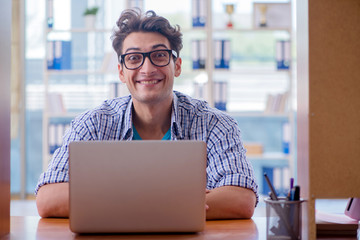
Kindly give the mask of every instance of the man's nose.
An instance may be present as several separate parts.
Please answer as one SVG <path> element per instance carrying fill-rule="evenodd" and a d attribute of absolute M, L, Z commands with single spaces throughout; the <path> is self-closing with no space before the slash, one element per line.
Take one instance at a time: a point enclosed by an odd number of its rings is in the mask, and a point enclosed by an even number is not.
<path fill-rule="evenodd" d="M 151 63 L 153 62 L 151 62 L 149 57 L 147 57 L 149 56 L 145 57 L 143 65 L 142 65 L 140 70 L 143 71 L 148 71 L 152 72 L 156 70 L 156 66 Z"/>

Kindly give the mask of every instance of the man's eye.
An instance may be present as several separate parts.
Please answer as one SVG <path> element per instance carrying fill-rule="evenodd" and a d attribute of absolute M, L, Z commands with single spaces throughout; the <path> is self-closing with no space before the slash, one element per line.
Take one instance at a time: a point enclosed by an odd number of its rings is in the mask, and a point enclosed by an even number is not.
<path fill-rule="evenodd" d="M 167 56 L 167 53 L 165 52 L 156 52 L 153 56 L 153 57 L 158 58 L 163 58 Z"/>
<path fill-rule="evenodd" d="M 132 55 L 127 55 L 126 61 L 140 61 L 142 58 L 142 56 L 137 54 L 130 54 Z"/>

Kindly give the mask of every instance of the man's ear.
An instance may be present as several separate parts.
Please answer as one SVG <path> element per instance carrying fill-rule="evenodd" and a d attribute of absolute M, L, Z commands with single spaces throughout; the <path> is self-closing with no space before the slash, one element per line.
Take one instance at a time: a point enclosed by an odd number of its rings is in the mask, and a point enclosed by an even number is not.
<path fill-rule="evenodd" d="M 180 57 L 178 57 L 175 62 L 175 72 L 174 76 L 176 77 L 180 76 L 181 72 L 181 68 L 182 60 Z"/>
<path fill-rule="evenodd" d="M 119 77 L 121 81 L 121 82 L 126 83 L 124 75 L 123 66 L 119 63 L 118 62 L 118 67 Z"/>

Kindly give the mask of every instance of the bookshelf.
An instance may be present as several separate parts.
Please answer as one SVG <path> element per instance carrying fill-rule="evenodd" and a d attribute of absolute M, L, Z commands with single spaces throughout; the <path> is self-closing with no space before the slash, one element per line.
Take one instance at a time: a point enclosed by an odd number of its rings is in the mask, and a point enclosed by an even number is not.
<path fill-rule="evenodd" d="M 276 66 L 276 40 L 292 41 L 292 27 L 275 27 L 255 28 L 252 23 L 245 26 L 238 25 L 236 21 L 241 21 L 241 12 L 234 12 L 234 26 L 230 29 L 223 24 L 219 24 L 219 19 L 225 22 L 227 18 L 225 11 L 217 9 L 217 4 L 222 4 L 226 1 L 216 0 L 205 0 L 205 26 L 192 27 L 192 3 L 197 0 L 186 0 L 185 14 L 171 13 L 156 7 L 154 0 L 145 0 L 143 4 L 146 9 L 154 9 L 158 14 L 169 18 L 172 24 L 177 24 L 171 20 L 181 17 L 185 20 L 184 26 L 180 23 L 183 32 L 184 48 L 181 53 L 183 61 L 183 69 L 181 77 L 175 81 L 175 89 L 197 97 L 206 99 L 212 106 L 224 106 L 218 105 L 217 82 L 225 83 L 226 111 L 237 119 L 252 118 L 265 119 L 276 119 L 280 122 L 285 121 L 290 124 L 290 129 L 294 129 L 294 117 L 292 108 L 293 88 L 293 65 L 287 70 L 278 70 Z M 55 124 L 67 123 L 82 110 L 100 104 L 102 100 L 109 98 L 110 84 L 119 80 L 116 71 L 104 71 L 102 54 L 112 51 L 110 41 L 104 42 L 105 36 L 110 36 L 113 27 L 101 23 L 102 19 L 96 29 L 87 29 L 77 25 L 66 29 L 46 29 L 46 40 L 51 39 L 60 34 L 67 34 L 74 38 L 73 45 L 77 38 L 88 44 L 88 49 L 101 49 L 101 51 L 87 50 L 85 54 L 77 58 L 90 57 L 83 65 L 76 63 L 78 67 L 62 70 L 49 70 L 45 67 L 44 79 L 45 93 L 63 91 L 65 86 L 60 86 L 65 82 L 71 88 L 64 91 L 64 103 L 66 111 L 50 112 L 47 105 L 43 115 L 43 167 L 46 168 L 49 160 L 49 124 Z M 289 167 L 293 172 L 294 156 L 293 141 L 290 141 L 290 154 L 284 154 L 281 149 L 274 154 L 265 149 L 264 153 L 249 157 L 252 161 L 257 162 L 260 167 L 272 162 Z M 268 59 L 265 64 L 243 60 L 244 52 L 249 48 L 257 49 L 257 43 L 252 43 L 252 38 L 259 38 L 259 36 L 264 39 L 264 48 L 270 49 Z M 216 56 L 214 40 L 230 40 L 231 60 L 228 68 L 216 68 L 214 62 Z M 203 40 L 205 44 L 205 67 L 201 69 L 193 69 L 193 53 L 192 40 Z M 290 94 L 282 100 L 288 105 L 281 110 L 266 110 L 268 94 L 278 95 L 286 92 Z M 92 104 L 80 106 L 75 109 L 69 108 L 69 105 L 79 101 L 75 96 L 92 102 Z M 198 96 L 194 90 L 195 83 L 200 83 L 204 96 Z M 130 6 L 129 1 L 123 0 L 122 6 Z M 104 6 L 102 16 L 107 15 L 103 12 L 113 8 Z M 291 130 L 289 139 L 293 139 L 294 134 Z M 239 3 L 236 8 L 239 9 L 243 6 Z M 272 86 L 280 84 L 280 89 Z M 76 88 L 84 91 L 75 92 Z M 119 8 L 118 13 L 120 13 L 123 8 Z M 247 18 L 252 19 L 251 13 Z M 246 47 L 241 46 L 246 42 Z M 111 23 L 115 23 L 116 17 Z M 73 60 L 75 65 L 76 56 Z M 171 15 L 176 15 L 173 19 Z M 96 104 L 95 99 L 99 100 Z"/>
<path fill-rule="evenodd" d="M 293 104 L 294 92 L 294 70 L 292 46 L 291 1 L 279 4 L 288 7 L 290 18 L 287 26 L 281 25 L 277 26 L 259 27 L 254 23 L 246 24 L 246 19 L 241 10 L 233 12 L 234 25 L 231 29 L 225 26 L 227 17 L 223 9 L 219 10 L 219 2 L 223 4 L 231 1 L 207 1 L 211 9 L 207 11 L 206 20 L 210 24 L 204 27 L 208 37 L 206 42 L 208 51 L 206 61 L 206 70 L 208 77 L 207 95 L 212 96 L 206 100 L 216 107 L 216 82 L 224 80 L 227 84 L 227 92 L 226 111 L 239 122 L 240 127 L 243 132 L 245 145 L 252 142 L 247 142 L 246 122 L 250 119 L 260 119 L 266 121 L 288 122 L 288 148 L 285 153 L 280 150 L 275 152 L 269 151 L 262 144 L 262 139 L 255 139 L 262 146 L 263 152 L 247 155 L 254 167 L 260 193 L 267 193 L 262 183 L 264 169 L 283 170 L 280 174 L 281 182 L 278 189 L 282 193 L 289 177 L 295 175 L 295 156 L 296 152 L 294 139 L 295 119 Z M 213 42 L 208 39 L 229 39 L 231 43 L 231 57 L 229 69 L 217 69 L 212 64 L 216 54 L 213 50 L 215 47 Z M 259 36 L 266 40 L 262 47 L 273 48 L 274 52 L 272 52 L 273 64 L 268 61 L 264 64 L 260 62 L 254 63 L 249 60 L 242 59 L 246 54 L 245 50 L 252 48 L 257 49 L 256 41 L 251 43 L 251 39 L 255 39 Z M 277 54 L 275 49 L 278 41 L 288 41 L 290 67 L 286 69 L 277 68 L 276 63 Z M 245 3 L 234 1 L 237 9 L 247 4 Z M 252 22 L 255 7 L 249 17 Z M 283 86 L 276 89 L 272 85 Z M 238 47 L 245 44 L 245 48 Z"/>
<path fill-rule="evenodd" d="M 45 99 L 43 115 L 43 154 L 43 169 L 45 170 L 53 152 L 61 143 L 63 135 L 71 120 L 85 110 L 96 106 L 109 97 L 110 85 L 118 79 L 117 74 L 117 67 L 116 62 L 112 68 L 108 67 L 117 55 L 112 51 L 110 37 L 113 28 L 107 24 L 104 17 L 105 12 L 111 8 L 111 5 L 123 8 L 123 3 L 119 3 L 111 0 L 107 0 L 100 3 L 101 9 L 98 13 L 96 25 L 94 28 L 87 28 L 84 21 L 81 10 L 71 11 L 75 9 L 83 9 L 94 4 L 94 2 L 80 1 L 82 2 L 71 1 L 67 9 L 62 8 L 65 12 L 58 14 L 53 10 L 60 7 L 62 1 L 54 0 L 46 0 L 46 22 L 44 26 L 45 37 L 44 37 L 46 56 L 44 63 L 44 87 Z M 52 46 L 49 47 L 49 42 L 57 42 L 55 41 L 70 42 L 70 50 L 62 48 L 62 57 L 67 53 L 70 64 L 66 68 L 52 69 L 49 66 L 51 62 L 55 62 L 56 49 Z M 70 22 L 64 19 L 62 15 L 72 18 Z M 63 22 L 68 22 L 69 25 L 59 24 Z M 112 15 L 111 10 L 107 13 Z M 50 21 L 53 25 L 48 25 Z M 49 17 L 53 20 L 48 21 Z"/>

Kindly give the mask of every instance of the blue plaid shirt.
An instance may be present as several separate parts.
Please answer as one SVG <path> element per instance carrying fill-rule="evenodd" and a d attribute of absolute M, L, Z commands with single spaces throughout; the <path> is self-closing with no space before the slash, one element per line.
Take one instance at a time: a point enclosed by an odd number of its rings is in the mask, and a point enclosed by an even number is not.
<path fill-rule="evenodd" d="M 235 120 L 225 113 L 213 108 L 210 108 L 206 102 L 194 99 L 179 92 L 174 91 L 173 108 L 171 118 L 171 140 L 201 140 L 207 143 L 207 188 L 211 189 L 227 185 L 238 186 L 251 189 L 255 192 L 258 201 L 257 185 L 254 178 L 253 167 L 246 157 L 246 152 L 241 141 L 240 130 Z M 51 183 L 69 182 L 68 146 L 71 141 L 106 140 L 119 140 L 130 141 L 133 139 L 132 118 L 132 100 L 130 96 L 105 101 L 101 106 L 80 115 L 73 120 L 70 127 L 64 135 L 62 146 L 56 150 L 46 172 L 41 174 L 35 192 L 43 185 Z"/>

